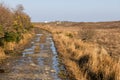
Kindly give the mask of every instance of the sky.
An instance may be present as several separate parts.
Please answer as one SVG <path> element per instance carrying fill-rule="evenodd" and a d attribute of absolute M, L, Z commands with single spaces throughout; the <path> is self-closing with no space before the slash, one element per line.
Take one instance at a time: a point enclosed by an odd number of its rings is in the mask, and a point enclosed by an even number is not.
<path fill-rule="evenodd" d="M 16 5 L 21 4 L 24 6 L 25 10 L 26 13 L 30 16 L 32 21 L 35 22 L 53 21 L 66 21 L 83 22 L 91 22 L 108 21 L 115 21 L 120 20 L 120 0 L 0 0 L 0 2 L 4 2 L 7 5 L 15 9 Z"/>

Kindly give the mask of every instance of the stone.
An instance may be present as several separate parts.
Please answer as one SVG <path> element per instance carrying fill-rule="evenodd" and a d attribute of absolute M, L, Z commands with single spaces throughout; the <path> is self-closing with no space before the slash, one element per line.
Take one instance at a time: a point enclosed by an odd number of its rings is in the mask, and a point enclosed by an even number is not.
<path fill-rule="evenodd" d="M 55 70 L 51 70 L 52 74 L 53 73 L 57 72 Z"/>

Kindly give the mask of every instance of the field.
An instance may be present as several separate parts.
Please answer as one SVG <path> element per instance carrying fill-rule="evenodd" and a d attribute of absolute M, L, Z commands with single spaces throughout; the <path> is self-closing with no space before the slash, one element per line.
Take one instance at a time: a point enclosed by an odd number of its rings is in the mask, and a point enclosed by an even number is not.
<path fill-rule="evenodd" d="M 43 23 L 34 23 L 34 25 L 40 28 L 48 31 L 52 33 L 53 37 L 57 50 L 59 54 L 58 54 L 61 60 L 61 61 L 65 66 L 65 67 L 69 74 L 69 76 L 75 80 L 120 80 L 120 38 L 120 21 L 108 22 L 67 22 L 63 22 L 55 21 L 57 22 Z"/>

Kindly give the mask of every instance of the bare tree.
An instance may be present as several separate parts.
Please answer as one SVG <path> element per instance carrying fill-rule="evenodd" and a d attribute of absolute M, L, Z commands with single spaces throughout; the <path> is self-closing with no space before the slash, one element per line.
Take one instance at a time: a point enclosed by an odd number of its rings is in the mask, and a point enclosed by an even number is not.
<path fill-rule="evenodd" d="M 22 4 L 20 4 L 16 6 L 16 11 L 21 12 L 23 12 L 24 8 Z"/>

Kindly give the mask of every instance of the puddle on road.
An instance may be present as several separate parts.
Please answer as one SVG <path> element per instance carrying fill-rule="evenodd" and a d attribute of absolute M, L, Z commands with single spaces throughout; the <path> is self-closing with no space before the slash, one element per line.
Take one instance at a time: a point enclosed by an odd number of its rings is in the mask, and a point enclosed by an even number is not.
<path fill-rule="evenodd" d="M 60 71 L 59 66 L 58 68 L 59 65 L 57 52 L 53 41 L 52 38 L 49 38 L 51 43 L 51 47 L 50 47 L 52 51 L 54 56 L 53 55 L 52 61 L 53 59 L 53 66 L 52 66 L 56 72 L 56 75 L 58 75 Z M 58 76 L 55 76 L 55 80 L 56 79 L 60 80 Z"/>
<path fill-rule="evenodd" d="M 11 76 L 8 76 L 4 75 L 5 77 L 4 79 L 4 76 L 2 80 L 9 80 L 7 79 L 14 80 L 61 80 L 58 75 L 60 71 L 59 67 L 58 67 L 59 65 L 57 52 L 52 38 L 48 33 L 46 37 L 46 42 L 44 43 L 40 43 L 40 38 L 42 34 L 36 34 L 36 37 L 31 42 L 29 47 L 25 49 L 24 50 L 22 54 L 22 57 L 20 59 L 16 60 L 12 69 L 13 71 L 9 74 L 7 74 Z M 35 50 L 36 46 L 38 46 L 39 46 L 40 50 L 38 53 L 35 53 Z M 65 79 L 63 80 L 67 80 L 69 79 Z M 36 42 L 38 44 L 36 45 Z M 35 75 L 37 76 L 34 76 Z"/>
<path fill-rule="evenodd" d="M 38 43 L 40 40 L 40 36 L 44 34 L 36 34 L 36 35 L 35 39 L 31 42 L 31 47 L 28 48 L 24 50 L 22 54 L 23 54 L 23 57 L 25 57 L 29 55 L 34 53 L 35 48 L 37 45 L 41 45 Z M 36 43 L 37 43 L 37 44 L 36 45 Z"/>
<path fill-rule="evenodd" d="M 39 66 L 44 65 L 44 58 L 38 58 L 38 64 L 41 65 Z"/>
<path fill-rule="evenodd" d="M 52 38 L 51 37 L 47 39 L 51 40 L 50 41 L 51 45 L 51 47 L 50 47 L 52 51 L 54 56 L 53 56 L 52 60 L 53 58 L 53 67 L 56 72 L 56 75 L 60 75 L 58 74 L 61 73 L 63 74 L 61 75 L 65 75 L 61 77 L 62 79 L 66 80 L 70 80 L 68 76 L 67 75 L 67 71 L 65 69 L 64 65 L 60 64 L 59 61 L 58 55 L 54 42 Z M 55 76 L 55 79 L 57 80 L 62 80 L 60 79 L 59 78 L 58 76 Z"/>
<path fill-rule="evenodd" d="M 54 80 L 62 80 L 58 77 L 59 71 L 60 71 L 58 65 L 59 67 L 58 57 L 57 53 L 53 40 L 50 36 L 49 34 L 49 37 L 46 38 L 46 42 L 50 44 L 50 48 L 53 54 L 53 58 L 52 59 L 53 61 L 52 66 L 55 71 L 55 73 L 52 73 L 52 75 L 54 78 Z M 45 45 L 41 43 L 40 45 L 39 41 L 40 43 L 40 36 L 43 34 L 36 34 L 36 39 L 35 37 L 34 41 L 31 42 L 31 45 L 33 45 L 29 48 L 25 49 L 23 53 L 23 57 L 26 57 L 34 53 L 35 46 L 40 46 L 40 50 L 42 51 L 44 49 Z M 40 57 L 37 59 L 37 61 L 39 65 L 40 66 L 44 65 L 44 58 Z M 32 61 L 32 59 L 33 58 L 29 57 L 29 61 Z M 38 44 L 37 45 L 37 43 L 38 43 Z"/>

